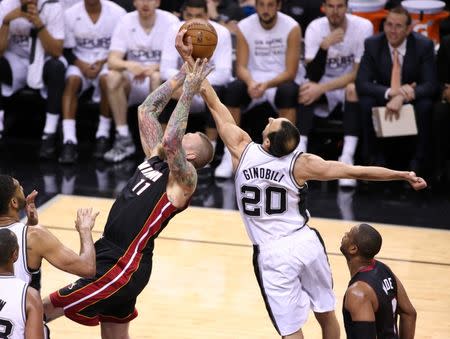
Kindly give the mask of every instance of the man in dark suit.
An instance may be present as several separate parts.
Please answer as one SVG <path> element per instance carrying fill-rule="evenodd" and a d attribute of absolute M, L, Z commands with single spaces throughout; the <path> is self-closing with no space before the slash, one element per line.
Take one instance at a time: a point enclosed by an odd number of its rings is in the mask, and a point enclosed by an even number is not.
<path fill-rule="evenodd" d="M 403 104 L 410 103 L 414 106 L 418 131 L 417 141 L 415 151 L 410 164 L 413 170 L 419 171 L 425 167 L 430 152 L 431 126 L 431 114 L 433 103 L 433 99 L 437 89 L 437 76 L 433 41 L 412 31 L 411 16 L 403 7 L 395 7 L 390 10 L 384 24 L 384 32 L 380 34 L 367 39 L 365 43 L 365 49 L 357 76 L 356 87 L 361 104 L 363 121 L 363 138 L 362 149 L 364 160 L 369 161 L 376 147 L 381 143 L 376 139 L 371 118 L 371 108 L 377 106 L 386 106 L 386 119 L 396 119 Z M 383 140 L 383 146 L 391 146 L 390 140 Z M 393 79 L 396 72 L 398 76 Z M 392 71 L 396 68 L 398 72 Z M 382 151 L 379 155 L 384 155 Z"/>

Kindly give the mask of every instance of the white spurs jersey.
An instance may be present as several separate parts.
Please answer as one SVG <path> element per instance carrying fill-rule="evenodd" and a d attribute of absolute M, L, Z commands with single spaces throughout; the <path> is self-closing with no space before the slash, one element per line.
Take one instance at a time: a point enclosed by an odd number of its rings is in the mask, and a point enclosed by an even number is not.
<path fill-rule="evenodd" d="M 286 56 L 288 35 L 298 24 L 294 19 L 280 12 L 277 12 L 277 20 L 275 26 L 269 30 L 264 29 L 260 24 L 258 15 L 256 13 L 240 21 L 238 26 L 246 41 L 249 47 L 248 68 L 254 80 L 260 82 L 270 80 L 286 70 Z"/>
<path fill-rule="evenodd" d="M 300 154 L 297 150 L 281 158 L 273 156 L 264 150 L 261 145 L 251 142 L 243 152 L 235 174 L 236 197 L 240 213 L 246 227 L 248 235 L 253 244 L 261 244 L 290 235 L 304 226 L 310 217 L 306 205 L 307 183 L 301 188 L 296 182 L 293 175 L 294 164 Z"/>
<path fill-rule="evenodd" d="M 152 30 L 147 34 L 144 30 L 139 22 L 139 16 L 137 11 L 126 14 L 118 23 L 113 35 L 111 44 L 110 51 L 116 51 L 124 53 L 129 61 L 135 61 L 146 65 L 159 64 L 161 60 L 161 56 L 167 32 L 174 24 L 178 22 L 178 18 L 169 12 L 157 9 L 155 14 L 156 18 Z"/>
<path fill-rule="evenodd" d="M 327 55 L 326 67 L 324 75 L 325 78 L 335 78 L 345 74 L 351 72 L 355 63 L 359 64 L 364 51 L 364 43 L 365 39 L 373 34 L 373 25 L 369 20 L 350 14 L 346 14 L 347 25 L 343 41 L 329 47 Z M 312 21 L 308 26 L 305 33 L 305 60 L 312 60 L 317 53 L 324 38 L 330 34 L 330 26 L 327 17 L 322 17 Z"/>
<path fill-rule="evenodd" d="M 29 58 L 31 44 L 30 31 L 34 26 L 26 19 L 21 17 L 11 21 L 9 26 L 8 41 L 8 46 L 6 50 L 22 58 Z M 38 7 L 41 11 L 40 16 L 47 30 L 54 39 L 60 40 L 64 40 L 64 18 L 62 6 L 57 2 L 49 2 L 45 0 L 38 0 Z M 21 6 L 20 0 L 4 0 L 0 2 L 0 22 L 2 22 L 4 17 L 12 11 Z"/>
<path fill-rule="evenodd" d="M 14 276 L 0 276 L 0 338 L 17 339 L 25 339 L 26 314 L 26 296 L 28 284 L 22 280 L 17 278 Z"/>
<path fill-rule="evenodd" d="M 19 246 L 19 255 L 17 260 L 14 264 L 14 272 L 16 277 L 22 280 L 27 283 L 30 283 L 32 279 L 32 273 L 28 270 L 27 255 L 27 226 L 20 222 L 18 222 L 11 225 L 5 227 L 11 230 L 16 235 Z"/>
<path fill-rule="evenodd" d="M 75 56 L 84 62 L 92 64 L 99 60 L 103 60 L 107 58 L 111 42 L 111 38 L 117 23 L 126 12 L 123 8 L 108 0 L 101 0 L 101 12 L 97 22 L 93 22 L 86 10 L 84 1 L 77 3 L 65 11 L 66 31 L 66 37 L 64 45 L 65 48 L 72 48 Z"/>
<path fill-rule="evenodd" d="M 207 77 L 209 81 L 212 85 L 227 85 L 232 79 L 232 45 L 231 34 L 229 30 L 223 26 L 213 21 L 209 20 L 209 22 L 215 29 L 217 33 L 218 41 L 216 48 L 213 55 L 210 60 L 210 63 L 214 66 L 214 70 Z M 162 78 L 166 80 L 174 76 L 180 68 L 182 64 L 181 58 L 175 47 L 175 39 L 180 27 L 184 24 L 184 20 L 172 26 L 170 30 L 168 30 L 162 55 L 160 69 Z"/>

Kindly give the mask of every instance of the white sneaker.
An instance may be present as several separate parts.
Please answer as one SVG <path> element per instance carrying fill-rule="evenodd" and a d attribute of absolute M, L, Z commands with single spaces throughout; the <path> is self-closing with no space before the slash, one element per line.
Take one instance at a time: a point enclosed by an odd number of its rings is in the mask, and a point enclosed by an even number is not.
<path fill-rule="evenodd" d="M 226 146 L 224 149 L 224 153 L 220 164 L 216 168 L 214 174 L 216 178 L 231 178 L 233 173 L 231 155 Z"/>
<path fill-rule="evenodd" d="M 340 187 L 356 187 L 357 184 L 356 179 L 339 179 L 338 182 Z M 354 162 L 353 158 L 349 156 L 341 155 L 338 160 L 344 163 L 349 165 L 353 165 L 355 163 Z"/>

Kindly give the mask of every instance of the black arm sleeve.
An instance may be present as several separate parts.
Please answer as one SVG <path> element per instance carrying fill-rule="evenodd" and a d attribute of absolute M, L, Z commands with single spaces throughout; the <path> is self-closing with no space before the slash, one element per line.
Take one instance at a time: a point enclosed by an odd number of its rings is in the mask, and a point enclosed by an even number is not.
<path fill-rule="evenodd" d="M 67 61 L 70 65 L 73 65 L 76 59 L 76 57 L 73 52 L 72 48 L 64 48 L 63 53 L 63 54 Z"/>
<path fill-rule="evenodd" d="M 326 62 L 327 56 L 327 50 L 325 50 L 321 48 L 319 48 L 319 49 L 315 56 L 313 60 L 306 65 L 306 73 L 308 80 L 312 81 L 313 82 L 319 82 L 319 81 L 322 77 L 325 71 Z"/>
<path fill-rule="evenodd" d="M 351 332 L 349 338 L 356 339 L 376 339 L 377 335 L 375 322 L 361 321 L 352 322 L 352 323 L 350 331 Z"/>

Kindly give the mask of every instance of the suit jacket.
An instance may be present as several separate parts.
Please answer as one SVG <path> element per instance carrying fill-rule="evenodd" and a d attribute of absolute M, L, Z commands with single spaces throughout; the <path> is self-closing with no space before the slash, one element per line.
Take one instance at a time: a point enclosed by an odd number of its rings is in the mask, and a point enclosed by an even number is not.
<path fill-rule="evenodd" d="M 384 96 L 386 91 L 390 86 L 392 63 L 392 59 L 386 36 L 384 32 L 366 39 L 365 44 L 365 50 L 361 61 L 356 80 L 356 88 L 359 96 L 364 96 L 375 97 L 378 102 L 385 102 Z M 404 58 L 402 66 L 402 84 L 407 84 L 416 83 L 415 93 L 416 99 L 427 98 L 433 99 L 437 89 L 438 85 L 434 47 L 433 41 L 417 33 L 411 32 L 407 38 L 406 52 Z"/>

